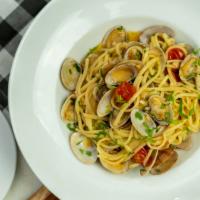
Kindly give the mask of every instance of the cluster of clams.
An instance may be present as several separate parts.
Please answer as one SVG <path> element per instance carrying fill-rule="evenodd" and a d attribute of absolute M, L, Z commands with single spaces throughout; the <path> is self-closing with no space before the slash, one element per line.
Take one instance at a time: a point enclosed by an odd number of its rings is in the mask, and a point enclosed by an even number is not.
<path fill-rule="evenodd" d="M 142 111 L 136 108 L 132 109 L 131 113 L 127 113 L 122 117 L 120 122 L 117 127 L 114 127 L 113 122 L 119 110 L 113 108 L 111 101 L 115 94 L 113 88 L 118 86 L 123 82 L 128 82 L 134 80 L 143 66 L 141 61 L 144 50 L 147 46 L 150 50 L 148 51 L 153 55 L 158 55 L 161 59 L 161 64 L 164 70 L 167 55 L 160 47 L 149 47 L 149 41 L 152 35 L 156 33 L 164 33 L 173 38 L 175 34 L 171 28 L 164 26 L 153 26 L 147 28 L 140 34 L 139 41 L 135 41 L 129 42 L 129 46 L 124 53 L 124 59 L 107 72 L 104 79 L 105 83 L 104 88 L 100 96 L 94 92 L 97 97 L 98 103 L 96 113 L 99 117 L 105 117 L 109 115 L 110 127 L 118 128 L 130 123 L 131 123 L 141 136 L 148 136 L 146 131 L 147 127 L 151 130 L 152 137 L 159 136 L 168 124 L 165 113 L 169 113 L 169 117 L 173 119 L 173 112 L 171 104 L 166 104 L 164 98 L 158 95 L 152 95 L 148 100 L 148 111 Z M 70 141 L 72 150 L 78 159 L 83 162 L 89 164 L 96 162 L 98 154 L 95 145 L 92 140 L 77 132 L 74 132 L 71 136 Z M 82 71 L 82 67 L 78 62 L 71 58 L 66 58 L 61 67 L 61 80 L 63 85 L 67 90 L 74 91 L 77 83 Z M 200 90 L 200 73 L 194 63 L 199 59 L 198 56 L 188 55 L 181 64 L 179 74 L 182 81 L 188 81 L 195 84 L 197 89 Z M 159 152 L 158 158 L 151 172 L 153 174 L 159 174 L 168 170 L 176 161 L 178 157 L 177 153 L 172 149 L 167 149 Z M 101 43 L 102 48 L 110 48 L 118 43 L 127 41 L 127 32 L 122 26 L 116 26 L 109 31 L 104 37 Z M 76 123 L 76 116 L 74 108 L 75 95 L 71 95 L 65 102 L 62 107 L 61 114 L 63 121 L 73 124 Z M 178 147 L 182 149 L 188 149 L 191 145 L 191 140 L 189 139 Z M 105 166 L 107 163 L 101 163 Z M 119 173 L 124 171 L 123 168 Z M 191 75 L 195 73 L 195 77 Z"/>

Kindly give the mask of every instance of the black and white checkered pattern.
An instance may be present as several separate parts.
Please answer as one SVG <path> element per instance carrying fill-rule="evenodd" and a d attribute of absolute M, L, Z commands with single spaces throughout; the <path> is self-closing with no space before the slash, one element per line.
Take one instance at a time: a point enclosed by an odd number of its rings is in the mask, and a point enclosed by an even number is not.
<path fill-rule="evenodd" d="M 4 114 L 8 117 L 8 84 L 9 74 L 12 64 L 13 58 L 15 54 L 17 48 L 25 32 L 31 21 L 37 14 L 50 0 L 0 0 L 0 110 L 2 110 Z"/>

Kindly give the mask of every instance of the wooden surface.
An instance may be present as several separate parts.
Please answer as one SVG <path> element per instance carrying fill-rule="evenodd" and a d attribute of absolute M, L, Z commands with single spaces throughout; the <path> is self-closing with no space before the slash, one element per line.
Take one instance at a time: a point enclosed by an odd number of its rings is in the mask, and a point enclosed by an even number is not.
<path fill-rule="evenodd" d="M 31 196 L 28 200 L 60 200 L 50 192 L 47 188 L 43 186 L 43 187 L 40 188 L 36 193 Z"/>

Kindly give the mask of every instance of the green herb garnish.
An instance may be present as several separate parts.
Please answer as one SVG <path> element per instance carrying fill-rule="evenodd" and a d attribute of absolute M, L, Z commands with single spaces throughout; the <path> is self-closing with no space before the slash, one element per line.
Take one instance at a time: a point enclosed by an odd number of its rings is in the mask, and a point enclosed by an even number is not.
<path fill-rule="evenodd" d="M 195 110 L 194 111 L 194 106 L 189 112 L 189 116 L 192 116 L 193 115 Z"/>
<path fill-rule="evenodd" d="M 144 119 L 143 118 L 142 114 L 140 112 L 136 112 L 135 115 L 136 118 L 140 120 Z"/>
<path fill-rule="evenodd" d="M 192 73 L 188 75 L 187 78 L 188 80 L 196 77 L 196 73 Z"/>
<path fill-rule="evenodd" d="M 77 63 L 76 63 L 73 65 L 74 67 L 77 71 L 77 72 L 81 73 L 81 66 Z"/>
<path fill-rule="evenodd" d="M 94 46 L 94 47 L 89 49 L 88 54 L 87 52 L 86 57 L 95 52 L 96 52 L 99 47 L 99 45 L 98 45 Z"/>
<path fill-rule="evenodd" d="M 83 155 L 84 153 L 84 149 L 79 149 L 79 150 Z"/>
<path fill-rule="evenodd" d="M 103 130 L 96 133 L 96 138 L 95 139 L 97 140 L 102 138 L 106 136 L 107 135 L 107 131 Z"/>
<path fill-rule="evenodd" d="M 172 120 L 168 123 L 176 125 L 180 123 L 180 120 Z"/>
<path fill-rule="evenodd" d="M 82 140 L 76 143 L 77 146 L 83 142 Z"/>
<path fill-rule="evenodd" d="M 171 121 L 171 116 L 170 112 L 165 112 L 165 119 L 169 124 Z"/>
<path fill-rule="evenodd" d="M 163 109 L 167 106 L 166 105 L 162 103 L 160 107 L 162 109 Z"/>
<path fill-rule="evenodd" d="M 199 55 L 200 53 L 200 48 L 194 50 L 193 49 L 192 54 L 197 55 Z"/>
<path fill-rule="evenodd" d="M 69 70 L 69 74 L 72 74 L 72 70 L 70 68 Z"/>
<path fill-rule="evenodd" d="M 125 103 L 126 102 L 122 96 L 120 95 L 116 95 L 116 102 L 119 103 Z"/>
<path fill-rule="evenodd" d="M 125 29 L 124 28 L 123 26 L 122 26 L 120 26 L 116 28 L 118 30 L 120 31 Z"/>
<path fill-rule="evenodd" d="M 142 58 L 142 54 L 138 51 L 137 50 L 135 56 L 136 60 L 141 60 Z"/>
<path fill-rule="evenodd" d="M 180 116 L 187 118 L 188 118 L 183 112 L 183 104 L 182 99 L 180 99 L 179 108 L 179 112 Z"/>
<path fill-rule="evenodd" d="M 173 94 L 169 94 L 166 98 L 166 100 L 170 102 L 174 102 L 174 98 Z"/>
<path fill-rule="evenodd" d="M 69 123 L 66 125 L 69 130 L 75 132 L 76 130 L 77 124 L 75 123 Z"/>
<path fill-rule="evenodd" d="M 85 154 L 88 156 L 92 156 L 92 152 L 90 151 L 85 151 Z"/>
<path fill-rule="evenodd" d="M 195 66 L 200 66 L 200 59 L 196 59 L 198 60 L 194 61 L 192 65 Z"/>
<path fill-rule="evenodd" d="M 156 128 L 150 128 L 146 122 L 143 123 L 145 129 L 145 133 L 146 132 L 149 139 L 151 139 L 153 135 L 153 133 L 155 129 Z"/>
<path fill-rule="evenodd" d="M 113 85 L 109 86 L 109 89 L 114 89 L 118 86 L 115 84 L 111 84 Z"/>
<path fill-rule="evenodd" d="M 97 129 L 104 129 L 102 130 L 109 128 L 109 125 L 105 122 L 103 121 L 99 123 L 98 122 Z"/>

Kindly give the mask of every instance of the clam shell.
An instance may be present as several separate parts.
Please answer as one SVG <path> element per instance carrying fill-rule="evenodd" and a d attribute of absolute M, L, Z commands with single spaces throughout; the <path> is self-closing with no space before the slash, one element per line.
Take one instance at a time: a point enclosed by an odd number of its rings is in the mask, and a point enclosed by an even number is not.
<path fill-rule="evenodd" d="M 140 66 L 141 68 L 141 63 L 138 61 L 123 61 L 117 65 L 108 72 L 105 77 L 105 82 L 108 88 L 112 88 L 114 86 L 118 85 L 123 82 L 132 80 L 133 79 L 137 76 Z"/>
<path fill-rule="evenodd" d="M 104 95 L 103 95 L 98 104 L 97 109 L 97 114 L 99 117 L 103 117 L 109 114 L 113 109 L 111 103 L 112 90 L 107 91 Z"/>
<path fill-rule="evenodd" d="M 96 147 L 92 141 L 88 138 L 86 136 L 79 134 L 81 133 L 76 132 L 72 134 L 70 138 L 70 142 L 71 148 L 75 156 L 82 162 L 86 164 L 92 164 L 96 162 L 97 158 L 97 152 Z"/>
<path fill-rule="evenodd" d="M 102 43 L 101 41 L 102 46 L 106 48 L 110 48 L 117 44 L 117 43 L 126 41 L 127 35 L 125 29 L 124 30 L 123 26 L 116 26 L 114 27 L 107 32 L 103 38 Z"/>
<path fill-rule="evenodd" d="M 155 25 L 157 26 L 153 26 L 147 27 L 147 28 L 143 30 L 142 34 L 140 36 L 140 42 L 147 44 L 148 44 L 150 37 L 156 33 L 165 33 L 170 36 L 173 37 L 175 36 L 175 32 L 169 27 L 160 25 Z"/>
<path fill-rule="evenodd" d="M 148 130 L 151 130 L 152 131 L 152 135 L 153 137 L 156 133 L 156 125 L 152 118 L 151 119 L 150 115 L 144 112 L 139 110 L 140 109 L 133 108 L 131 114 L 131 120 L 132 124 L 137 131 L 142 135 L 144 136 L 148 136 Z"/>
<path fill-rule="evenodd" d="M 61 67 L 60 75 L 63 86 L 67 89 L 71 91 L 75 90 L 77 82 L 81 73 L 81 68 L 80 66 L 74 59 L 70 58 L 66 58 L 63 63 Z"/>

